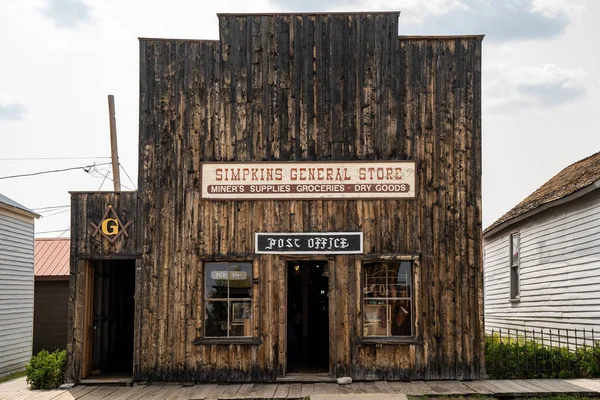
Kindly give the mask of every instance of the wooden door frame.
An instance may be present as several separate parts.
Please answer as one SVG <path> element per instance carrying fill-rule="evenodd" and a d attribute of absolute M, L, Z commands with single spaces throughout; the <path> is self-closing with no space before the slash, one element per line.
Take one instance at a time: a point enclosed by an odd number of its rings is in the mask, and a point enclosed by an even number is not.
<path fill-rule="evenodd" d="M 86 371 L 86 362 L 93 363 L 93 338 L 94 334 L 93 329 L 94 300 L 95 280 L 95 265 L 100 262 L 105 263 L 110 263 L 114 261 L 131 261 L 134 275 L 134 298 L 133 335 L 132 339 L 133 343 L 133 353 L 131 354 L 133 367 L 131 373 L 133 378 L 135 374 L 137 364 L 136 359 L 139 348 L 138 342 L 139 338 L 138 330 L 140 313 L 138 309 L 139 303 L 137 302 L 139 289 L 138 284 L 138 278 L 139 258 L 126 256 L 120 257 L 111 256 L 109 257 L 88 258 L 79 260 L 79 268 L 83 269 L 83 321 L 81 333 L 81 366 L 78 373 L 80 379 L 86 379 L 91 371 Z M 91 342 L 88 349 L 86 346 L 86 338 L 91 334 Z M 92 325 L 88 325 L 87 321 L 91 321 Z"/>
<path fill-rule="evenodd" d="M 84 304 L 83 321 L 82 361 L 79 379 L 84 379 L 88 377 L 92 369 L 91 364 L 93 361 L 93 318 L 94 296 L 94 271 L 91 260 L 83 261 L 85 271 L 84 274 L 84 281 L 83 306 Z"/>
<path fill-rule="evenodd" d="M 329 274 L 328 279 L 328 319 L 329 343 L 328 376 L 334 376 L 335 372 L 332 367 L 332 360 L 335 360 L 335 347 L 333 344 L 336 334 L 334 319 L 335 315 L 333 305 L 336 297 L 335 286 L 335 255 L 284 255 L 279 257 L 279 264 L 283 271 L 284 279 L 284 287 L 282 288 L 284 309 L 285 309 L 283 326 L 285 334 L 283 336 L 283 345 L 284 349 L 282 363 L 281 361 L 283 375 L 280 377 L 285 377 L 287 372 L 288 342 L 288 305 L 288 264 L 295 261 L 299 262 L 303 261 L 316 262 L 321 261 L 326 262 Z"/>

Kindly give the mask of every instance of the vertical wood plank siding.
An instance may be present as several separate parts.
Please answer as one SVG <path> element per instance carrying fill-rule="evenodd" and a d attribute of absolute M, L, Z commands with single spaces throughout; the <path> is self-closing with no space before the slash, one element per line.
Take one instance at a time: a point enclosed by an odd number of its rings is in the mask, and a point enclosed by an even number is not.
<path fill-rule="evenodd" d="M 220 15 L 220 41 L 141 40 L 140 135 L 140 174 L 142 267 L 141 344 L 135 378 L 142 380 L 273 380 L 283 373 L 285 358 L 285 260 L 275 255 L 253 255 L 253 232 L 364 231 L 365 254 L 418 254 L 421 258 L 416 316 L 418 345 L 357 345 L 360 328 L 360 256 L 335 256 L 333 278 L 331 371 L 337 376 L 349 375 L 356 379 L 469 379 L 482 377 L 483 357 L 481 218 L 481 38 L 398 38 L 398 13 L 369 14 L 293 15 L 260 16 Z M 200 161 L 383 160 L 417 160 L 417 199 L 409 200 L 263 201 L 203 201 L 200 197 Z M 256 259 L 260 283 L 256 288 L 259 345 L 191 345 L 203 333 L 202 260 L 225 255 Z"/>
<path fill-rule="evenodd" d="M 92 260 L 127 258 L 139 258 L 139 241 L 138 237 L 141 226 L 141 220 L 138 216 L 138 192 L 132 192 L 109 193 L 106 192 L 71 192 L 71 237 L 68 315 L 69 315 L 67 337 L 67 364 L 66 381 L 71 382 L 79 381 L 82 367 L 85 294 L 85 271 L 86 263 Z M 123 224 L 134 221 L 127 229 L 128 236 L 123 235 L 112 244 L 99 233 L 93 235 L 94 229 L 90 223 L 99 224 L 104 216 L 108 206 L 112 206 Z M 140 281 L 140 275 L 136 270 L 136 293 L 141 293 L 143 285 Z M 135 326 L 139 326 L 139 303 L 136 301 L 136 317 Z M 134 344 L 135 352 L 139 351 L 138 347 L 139 339 Z"/>
<path fill-rule="evenodd" d="M 350 376 L 356 379 L 476 379 L 483 376 L 483 328 L 481 220 L 481 37 L 443 38 L 398 38 L 398 13 L 363 14 L 277 15 L 220 15 L 220 41 L 199 41 L 140 39 L 140 59 L 139 252 L 137 307 L 142 324 L 136 324 L 134 379 L 180 381 L 271 381 L 284 373 L 286 333 L 286 258 L 276 255 L 254 255 L 253 232 L 294 232 L 363 231 L 365 255 L 328 256 L 330 271 L 330 372 L 335 376 Z M 200 162 L 205 161 L 287 161 L 416 160 L 416 199 L 277 201 L 205 201 L 200 198 Z M 415 297 L 416 342 L 408 344 L 361 344 L 361 261 L 372 255 L 418 255 Z M 232 258 L 253 260 L 259 284 L 254 285 L 255 332 L 262 344 L 191 344 L 203 334 L 202 261 Z"/>

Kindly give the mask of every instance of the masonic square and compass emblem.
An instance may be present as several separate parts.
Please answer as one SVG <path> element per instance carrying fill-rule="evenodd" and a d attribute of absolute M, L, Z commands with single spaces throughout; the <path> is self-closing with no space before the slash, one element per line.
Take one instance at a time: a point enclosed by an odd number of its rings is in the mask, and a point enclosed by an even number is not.
<path fill-rule="evenodd" d="M 128 237 L 127 228 L 134 222 L 130 221 L 124 224 L 119 217 L 113 207 L 109 204 L 99 224 L 95 224 L 94 222 L 90 222 L 90 224 L 94 229 L 94 230 L 91 236 L 94 237 L 99 233 L 107 239 L 110 243 L 114 243 L 122 235 Z"/>

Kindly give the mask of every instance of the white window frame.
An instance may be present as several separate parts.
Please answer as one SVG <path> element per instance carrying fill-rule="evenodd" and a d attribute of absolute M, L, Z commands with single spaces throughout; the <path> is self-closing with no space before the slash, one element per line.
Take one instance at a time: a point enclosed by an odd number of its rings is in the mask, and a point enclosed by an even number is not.
<path fill-rule="evenodd" d="M 520 281 L 521 249 L 520 236 L 520 232 L 514 232 L 509 235 L 509 291 L 510 301 L 519 301 L 521 292 Z M 515 237 L 516 239 L 516 258 L 515 255 Z"/>

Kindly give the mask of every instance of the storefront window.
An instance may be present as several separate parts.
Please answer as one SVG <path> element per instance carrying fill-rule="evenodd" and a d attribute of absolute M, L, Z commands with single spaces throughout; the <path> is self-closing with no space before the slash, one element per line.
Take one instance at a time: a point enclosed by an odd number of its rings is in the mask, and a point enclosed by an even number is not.
<path fill-rule="evenodd" d="M 367 337 L 374 336 L 381 337 L 404 336 L 408 337 L 412 336 L 412 298 L 413 294 L 412 281 L 412 261 L 399 261 L 397 262 L 371 262 L 363 264 L 363 335 Z"/>
<path fill-rule="evenodd" d="M 205 280 L 205 337 L 247 337 L 252 336 L 252 264 L 248 262 L 215 262 L 206 264 L 204 272 Z"/>

